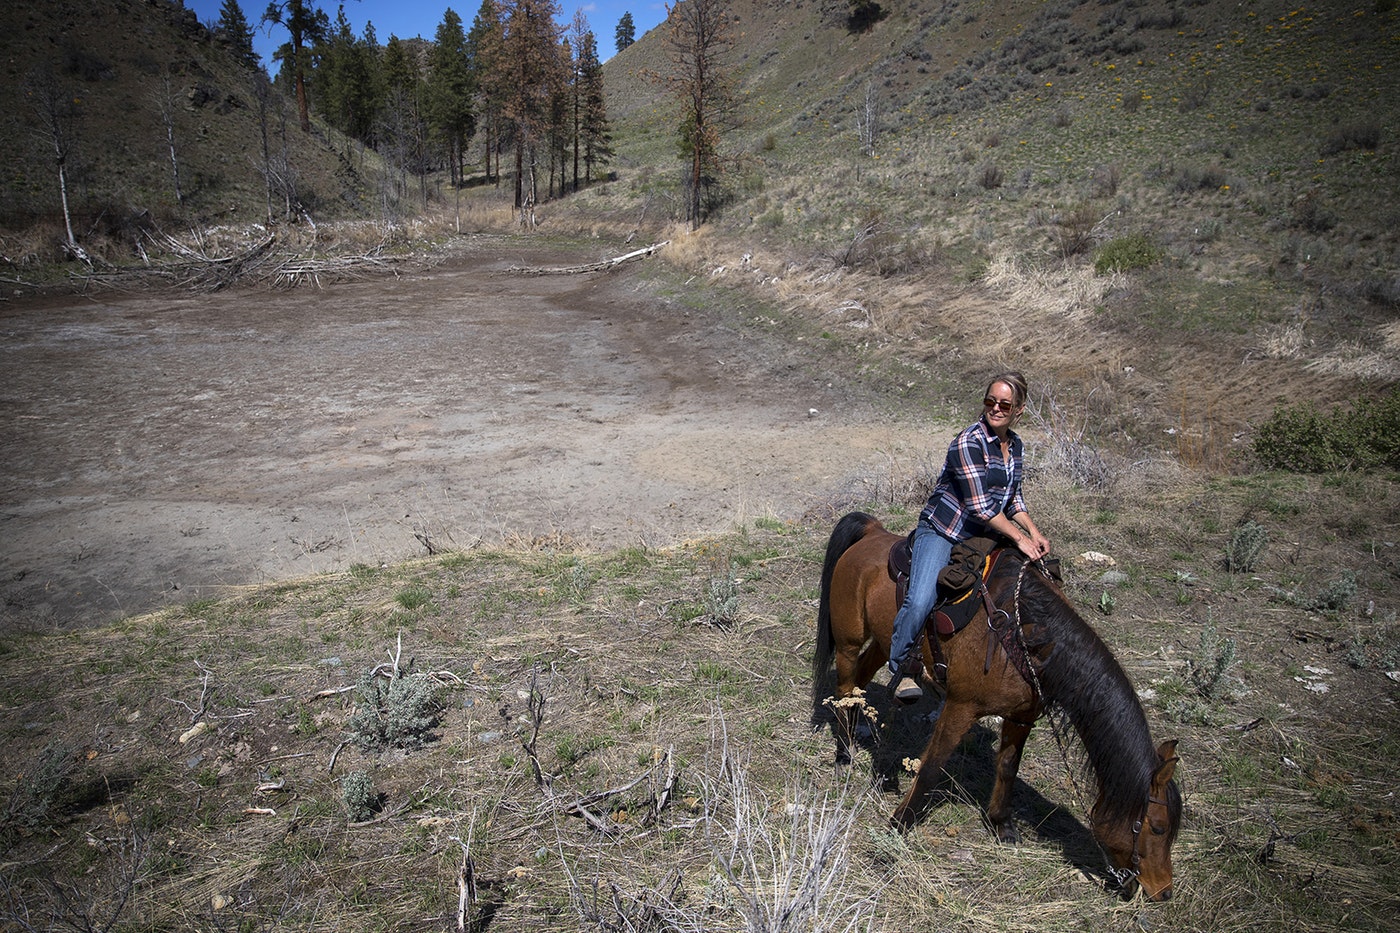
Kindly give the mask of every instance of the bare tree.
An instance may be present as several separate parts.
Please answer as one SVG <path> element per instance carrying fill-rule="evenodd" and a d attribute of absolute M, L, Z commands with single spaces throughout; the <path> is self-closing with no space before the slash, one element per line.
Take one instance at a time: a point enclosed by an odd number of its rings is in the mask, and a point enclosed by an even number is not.
<path fill-rule="evenodd" d="M 174 195 L 177 205 L 182 204 L 183 200 L 175 134 L 175 104 L 170 80 L 168 74 L 162 76 L 162 87 L 154 92 L 155 102 L 164 126 L 168 150 L 172 171 Z"/>
<path fill-rule="evenodd" d="M 91 261 L 74 236 L 68 199 L 67 165 L 71 147 L 71 126 L 77 115 L 76 97 L 59 85 L 50 72 L 37 70 L 30 74 L 23 92 L 39 121 L 36 133 L 44 146 L 52 151 L 57 174 L 60 198 L 66 234 L 65 250 L 73 257 L 90 265 Z"/>
<path fill-rule="evenodd" d="M 269 129 L 269 108 L 272 103 L 273 89 L 265 74 L 259 69 L 254 71 L 251 80 L 252 96 L 255 102 L 260 136 L 261 171 L 265 184 L 265 197 L 266 219 L 269 224 L 273 221 L 272 195 L 273 191 Z"/>
<path fill-rule="evenodd" d="M 857 126 L 862 151 L 868 156 L 873 156 L 878 132 L 878 108 L 873 83 L 867 82 L 864 100 L 857 113 Z"/>

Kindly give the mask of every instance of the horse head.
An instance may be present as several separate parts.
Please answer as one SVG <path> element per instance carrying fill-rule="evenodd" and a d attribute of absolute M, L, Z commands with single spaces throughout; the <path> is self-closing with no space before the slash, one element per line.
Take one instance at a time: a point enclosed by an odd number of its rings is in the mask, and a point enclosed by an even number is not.
<path fill-rule="evenodd" d="M 1136 813 L 1125 818 L 1093 818 L 1093 833 L 1109 859 L 1109 869 L 1125 897 L 1132 897 L 1139 885 L 1150 901 L 1163 901 L 1172 897 L 1172 875 L 1171 848 L 1179 831 L 1182 805 L 1180 793 L 1172 778 L 1178 758 L 1175 753 L 1177 740 L 1163 742 L 1157 749 L 1158 764 L 1152 774 L 1146 796 Z M 1104 807 L 1102 798 L 1095 807 L 1095 816 Z"/>

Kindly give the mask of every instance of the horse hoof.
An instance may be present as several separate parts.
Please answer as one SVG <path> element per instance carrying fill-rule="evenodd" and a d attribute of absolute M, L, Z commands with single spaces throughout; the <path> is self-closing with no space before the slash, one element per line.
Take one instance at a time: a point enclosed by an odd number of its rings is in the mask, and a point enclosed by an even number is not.
<path fill-rule="evenodd" d="M 898 810 L 889 818 L 889 824 L 892 829 L 902 835 L 907 834 L 911 826 L 911 822 L 904 814 L 903 810 Z"/>
<path fill-rule="evenodd" d="M 1016 828 L 1010 825 L 997 828 L 997 838 L 1000 843 L 1010 845 L 1017 845 L 1021 842 L 1021 838 Z"/>

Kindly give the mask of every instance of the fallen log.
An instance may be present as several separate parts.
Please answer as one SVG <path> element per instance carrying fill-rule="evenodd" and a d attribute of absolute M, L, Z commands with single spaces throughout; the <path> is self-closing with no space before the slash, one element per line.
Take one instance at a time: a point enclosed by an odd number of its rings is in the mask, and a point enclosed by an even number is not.
<path fill-rule="evenodd" d="M 549 275 L 588 274 L 596 272 L 608 272 L 627 262 L 649 256 L 669 244 L 667 240 L 609 259 L 587 264 L 567 267 L 536 267 L 514 266 L 505 270 L 506 274 L 527 275 Z"/>

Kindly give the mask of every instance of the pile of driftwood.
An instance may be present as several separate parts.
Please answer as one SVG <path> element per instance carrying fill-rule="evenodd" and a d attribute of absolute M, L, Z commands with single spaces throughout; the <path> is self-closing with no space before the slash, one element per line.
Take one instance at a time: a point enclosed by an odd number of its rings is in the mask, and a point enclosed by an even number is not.
<path fill-rule="evenodd" d="M 315 256 L 314 242 L 295 242 L 291 239 L 280 240 L 277 233 L 269 232 L 261 239 L 231 251 L 210 249 L 201 242 L 187 243 L 157 229 L 145 229 L 136 248 L 144 263 L 139 269 L 93 269 L 84 276 L 111 285 L 147 285 L 155 282 L 201 292 L 214 292 L 234 284 L 264 284 L 283 289 L 309 284 L 321 287 L 323 280 L 340 281 L 369 275 L 396 274 L 404 259 L 384 256 L 380 247 L 358 255 Z"/>

